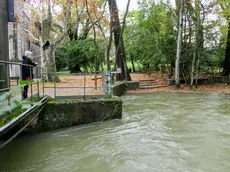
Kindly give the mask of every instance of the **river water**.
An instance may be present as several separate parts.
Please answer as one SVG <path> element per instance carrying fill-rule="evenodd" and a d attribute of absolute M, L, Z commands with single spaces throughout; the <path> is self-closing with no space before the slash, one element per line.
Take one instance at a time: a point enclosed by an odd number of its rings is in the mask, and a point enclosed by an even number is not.
<path fill-rule="evenodd" d="M 230 97 L 224 95 L 212 94 L 189 94 L 167 93 L 157 93 L 151 94 L 129 95 L 122 97 L 124 102 L 122 119 L 70 128 L 44 133 L 34 136 L 29 136 L 17 139 L 12 142 L 0 151 L 0 171 L 3 172 L 141 172 L 230 172 Z"/>

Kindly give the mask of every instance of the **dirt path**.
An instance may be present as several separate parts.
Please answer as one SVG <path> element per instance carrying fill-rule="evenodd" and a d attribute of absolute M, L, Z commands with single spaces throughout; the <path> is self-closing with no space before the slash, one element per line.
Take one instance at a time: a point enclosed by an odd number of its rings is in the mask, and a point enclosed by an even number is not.
<path fill-rule="evenodd" d="M 86 96 L 87 95 L 103 95 L 105 94 L 103 90 L 103 88 L 96 88 L 96 86 L 98 87 L 102 87 L 103 85 L 103 78 L 100 76 L 97 77 L 97 82 L 95 82 L 95 77 L 93 76 L 88 76 L 86 77 L 86 81 L 84 84 L 84 76 L 63 76 L 61 77 L 61 81 L 60 83 L 56 83 L 57 90 L 56 92 L 56 96 L 79 96 L 79 95 L 83 96 L 85 91 Z M 141 74 L 135 73 L 135 74 L 131 73 L 132 80 L 152 80 L 158 84 L 156 85 L 162 85 L 162 87 L 157 88 L 145 89 L 141 89 L 134 91 L 128 91 L 128 93 L 141 93 L 162 92 L 209 92 L 222 93 L 226 93 L 230 94 L 230 86 L 226 84 L 217 84 L 203 85 L 199 85 L 198 88 L 189 89 L 187 85 L 183 85 L 178 89 L 175 88 L 175 86 L 166 86 L 165 82 L 164 81 L 159 74 L 149 74 L 151 75 L 140 73 Z M 54 97 L 54 83 L 45 83 L 45 87 L 53 87 L 51 88 L 45 88 L 44 90 L 44 94 L 49 96 Z M 36 84 L 33 87 L 33 94 L 38 92 Z M 39 91 L 42 96 L 43 91 L 42 86 L 42 85 L 41 83 L 39 86 Z M 84 85 L 88 86 L 86 87 L 91 87 L 84 90 Z M 81 88 L 71 88 L 73 87 L 83 87 Z M 67 88 L 62 88 L 62 87 L 66 87 Z M 30 89 L 29 87 L 29 91 L 30 93 Z"/>

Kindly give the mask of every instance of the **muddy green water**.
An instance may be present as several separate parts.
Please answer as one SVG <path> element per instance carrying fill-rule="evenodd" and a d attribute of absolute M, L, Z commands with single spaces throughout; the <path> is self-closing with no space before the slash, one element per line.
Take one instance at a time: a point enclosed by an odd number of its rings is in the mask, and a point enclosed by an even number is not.
<path fill-rule="evenodd" d="M 191 94 L 159 93 L 155 94 L 129 95 L 122 97 L 124 102 L 123 115 L 122 119 L 70 128 L 17 139 L 0 151 L 0 171 L 3 172 L 141 172 L 230 172 L 230 97 L 228 96 L 213 94 L 205 95 Z"/>

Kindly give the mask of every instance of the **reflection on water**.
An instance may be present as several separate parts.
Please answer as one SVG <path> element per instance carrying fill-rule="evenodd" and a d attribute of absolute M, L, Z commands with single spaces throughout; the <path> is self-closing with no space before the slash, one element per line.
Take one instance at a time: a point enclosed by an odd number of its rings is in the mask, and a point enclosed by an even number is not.
<path fill-rule="evenodd" d="M 22 138 L 16 140 L 0 151 L 0 171 L 7 172 L 103 172 L 163 172 L 229 172 L 230 166 L 230 105 L 230 97 L 215 94 L 209 95 L 165 93 L 158 93 L 156 94 L 129 95 L 122 98 L 124 102 L 123 115 L 122 120 L 115 120 L 102 123 L 98 123 L 40 134 L 35 136 Z"/>

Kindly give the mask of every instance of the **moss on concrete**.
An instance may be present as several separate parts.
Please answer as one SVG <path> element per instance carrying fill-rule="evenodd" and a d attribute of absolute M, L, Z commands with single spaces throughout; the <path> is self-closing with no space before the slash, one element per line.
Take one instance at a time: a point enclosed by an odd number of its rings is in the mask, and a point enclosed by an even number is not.
<path fill-rule="evenodd" d="M 27 110 L 26 108 L 22 108 L 24 109 L 19 109 L 12 113 L 8 115 L 6 115 L 0 119 L 0 127 L 4 126 L 5 125 L 21 114 Z"/>
<path fill-rule="evenodd" d="M 37 123 L 37 127 L 39 131 L 44 131 L 61 128 L 66 127 L 74 126 L 82 124 L 86 124 L 94 122 L 108 120 L 108 119 L 121 118 L 122 116 L 122 101 L 118 98 L 109 98 L 111 99 L 106 98 L 108 99 L 92 100 L 77 100 L 53 101 L 53 100 L 48 102 L 46 106 L 39 116 L 38 119 Z"/>
<path fill-rule="evenodd" d="M 49 99 L 49 100 L 42 111 L 23 132 L 22 135 L 29 134 L 37 133 L 45 131 L 67 127 L 75 126 L 83 124 L 88 124 L 93 122 L 104 121 L 109 119 L 122 118 L 122 103 L 121 99 L 117 98 L 105 98 L 107 99 L 91 100 L 78 100 L 54 101 L 53 99 Z M 34 111 L 34 112 L 18 123 L 11 129 L 5 133 L 2 139 L 6 139 L 10 137 L 14 133 L 30 121 L 39 110 L 39 108 Z M 18 111 L 12 114 L 12 118 L 16 117 L 25 111 L 26 109 L 21 110 L 23 111 Z M 4 125 L 5 123 L 1 124 Z"/>

